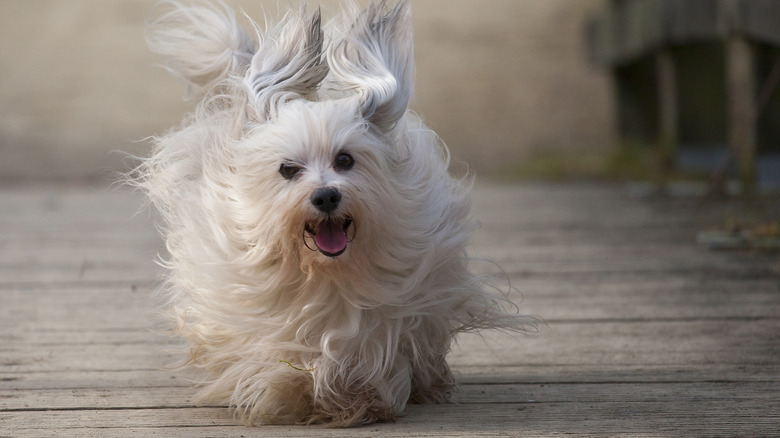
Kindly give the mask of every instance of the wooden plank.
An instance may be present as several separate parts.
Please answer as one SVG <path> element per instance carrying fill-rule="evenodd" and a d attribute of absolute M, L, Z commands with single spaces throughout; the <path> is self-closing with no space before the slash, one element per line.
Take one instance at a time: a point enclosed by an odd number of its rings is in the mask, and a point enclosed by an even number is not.
<path fill-rule="evenodd" d="M 706 366 L 715 362 L 733 364 L 746 363 L 766 363 L 775 360 L 780 351 L 780 318 L 717 318 L 696 320 L 614 319 L 583 321 L 557 321 L 549 323 L 538 336 L 506 335 L 496 332 L 460 336 L 449 357 L 453 366 L 488 366 L 495 363 L 531 366 L 560 365 L 687 365 Z M 152 369 L 164 367 L 176 362 L 179 355 L 172 351 L 173 344 L 142 340 L 126 342 L 116 341 L 91 343 L 22 345 L 12 344 L 4 348 L 0 372 L 2 376 L 21 373 L 66 370 L 96 371 L 101 370 Z M 155 340 L 165 340 L 158 336 Z"/>
<path fill-rule="evenodd" d="M 589 281 L 572 281 L 570 276 L 555 277 L 538 275 L 510 278 L 519 293 L 516 299 L 523 300 L 520 311 L 541 314 L 547 321 L 621 318 L 626 319 L 686 319 L 720 318 L 731 319 L 740 317 L 753 318 L 775 316 L 778 285 L 776 278 L 760 278 L 747 282 L 738 278 L 719 279 L 706 276 L 692 278 L 682 275 L 654 275 L 650 273 L 639 281 L 623 277 L 591 276 Z M 149 289 L 150 285 L 92 284 L 87 285 L 67 285 L 28 287 L 3 291 L 3 301 L 6 305 L 0 308 L 0 327 L 7 327 L 6 333 L 14 340 L 23 344 L 73 342 L 75 337 L 91 342 L 101 337 L 108 341 L 113 340 L 110 330 L 138 330 L 137 337 L 146 336 L 144 330 L 152 326 L 156 320 L 155 298 Z M 101 307 L 101 312 L 94 312 L 94 307 Z"/>
<path fill-rule="evenodd" d="M 363 437 L 368 436 L 548 436 L 552 434 L 607 435 L 618 433 L 634 436 L 683 435 L 719 435 L 736 433 L 745 436 L 768 436 L 780 418 L 776 413 L 780 405 L 777 401 L 736 400 L 726 397 L 718 400 L 696 399 L 675 399 L 671 396 L 669 400 L 654 402 L 623 402 L 603 401 L 599 403 L 534 402 L 516 403 L 427 405 L 411 405 L 404 416 L 394 423 L 382 423 L 354 429 L 329 429 L 321 427 L 267 426 L 250 429 L 238 425 L 225 410 L 220 408 L 124 409 L 23 412 L 0 412 L 0 422 L 18 437 L 39 436 L 56 429 L 59 436 L 90 436 L 97 433 L 104 437 L 150 434 L 157 430 L 165 430 L 165 436 L 313 436 Z M 764 407 L 774 414 L 756 416 L 753 412 Z"/>
<path fill-rule="evenodd" d="M 459 385 L 453 395 L 453 403 L 462 404 L 549 403 L 597 403 L 607 400 L 614 402 L 661 402 L 671 400 L 716 400 L 770 402 L 777 401 L 777 392 L 780 386 L 774 382 L 758 381 L 705 381 L 690 382 L 614 382 L 576 383 L 564 382 L 483 384 L 479 383 L 467 383 Z M 0 412 L 41 411 L 41 401 L 46 400 L 45 410 L 88 410 L 115 409 L 188 408 L 194 406 L 190 400 L 196 390 L 183 382 L 175 386 L 170 385 L 98 388 L 40 389 L 25 391 L 21 390 L 0 392 Z"/>
<path fill-rule="evenodd" d="M 453 403 L 464 404 L 533 403 L 596 403 L 608 399 L 614 402 L 658 402 L 674 398 L 685 400 L 759 400 L 769 401 L 776 400 L 778 387 L 763 381 L 733 382 L 712 381 L 708 382 L 634 382 L 558 383 L 554 382 L 519 384 L 461 384 L 453 395 Z M 105 388 L 40 389 L 33 391 L 7 391 L 0 397 L 0 412 L 40 411 L 40 400 L 46 400 L 46 410 L 107 409 L 121 407 L 128 409 L 171 408 L 193 407 L 190 399 L 195 391 L 192 387 L 183 385 L 175 386 L 162 386 Z"/>
<path fill-rule="evenodd" d="M 487 385 L 510 384 L 533 385 L 560 384 L 646 384 L 659 385 L 681 383 L 743 383 L 758 382 L 770 388 L 777 383 L 780 367 L 779 363 L 717 363 L 704 366 L 695 364 L 629 365 L 620 364 L 528 365 L 504 365 L 497 363 L 486 365 L 457 365 L 453 368 L 458 382 L 463 385 Z M 6 374 L 0 377 L 0 398 L 21 392 L 60 391 L 66 393 L 70 391 L 151 388 L 185 388 L 185 391 L 195 392 L 197 377 L 193 370 L 174 368 L 153 369 L 93 370 L 62 370 L 50 372 L 31 372 L 16 374 Z M 39 399 L 39 407 L 48 406 L 48 401 Z"/>
<path fill-rule="evenodd" d="M 84 223 L 109 218 L 109 222 L 154 215 L 143 208 L 143 197 L 139 192 L 116 186 L 112 188 L 62 184 L 32 184 L 16 185 L 12 184 L 0 186 L 0 200 L 4 207 L 0 212 L 0 218 L 19 218 L 24 217 L 45 219 L 53 217 Z"/>
<path fill-rule="evenodd" d="M 32 285 L 26 284 L 0 289 L 5 305 L 0 308 L 0 328 L 5 329 L 0 337 L 7 336 L 23 345 L 28 345 L 38 339 L 42 342 L 55 342 L 59 343 L 73 341 L 72 337 L 78 336 L 83 342 L 88 335 L 92 341 L 97 336 L 104 336 L 112 330 L 148 330 L 153 326 L 155 319 L 154 298 L 149 294 L 148 285 L 138 285 L 131 281 L 124 284 L 115 279 L 105 284 L 99 283 L 86 286 L 82 282 L 75 284 Z"/>
<path fill-rule="evenodd" d="M 457 373 L 457 381 L 466 384 L 535 384 L 572 383 L 581 384 L 592 383 L 596 384 L 607 383 L 620 384 L 649 383 L 661 385 L 671 383 L 754 382 L 777 385 L 777 377 L 780 373 L 780 363 L 753 363 L 746 361 L 739 363 L 683 364 L 639 364 L 629 365 L 617 363 L 581 364 L 576 363 L 565 365 L 548 364 L 528 365 L 508 365 L 498 362 L 486 365 L 459 365 L 454 368 Z"/>
<path fill-rule="evenodd" d="M 193 407 L 190 399 L 196 391 L 190 386 L 162 386 L 156 386 L 121 388 L 116 387 L 100 388 L 46 389 L 32 390 L 0 391 L 0 412 L 36 412 L 42 409 L 64 411 L 69 410 L 114 409 L 123 407 L 128 409 L 176 408 Z M 45 408 L 42 408 L 42 401 L 45 401 Z"/>
<path fill-rule="evenodd" d="M 121 261 L 101 260 L 92 257 L 76 256 L 71 260 L 61 263 L 47 263 L 33 262 L 14 264 L 6 264 L 0 268 L 0 286 L 28 285 L 42 283 L 80 284 L 86 281 L 103 283 L 107 282 L 129 284 L 147 283 L 157 278 L 157 273 L 151 268 L 151 264 L 134 264 Z"/>
<path fill-rule="evenodd" d="M 767 320 L 659 321 L 608 320 L 602 323 L 592 322 L 573 323 L 559 322 L 542 329 L 540 336 L 527 336 L 517 340 L 511 335 L 491 334 L 461 336 L 449 357 L 454 366 L 488 366 L 495 363 L 510 365 L 626 365 L 672 365 L 705 367 L 713 363 L 741 364 L 746 363 L 766 363 L 774 361 L 780 352 L 780 319 Z"/>
<path fill-rule="evenodd" d="M 629 274 L 633 272 L 654 273 L 687 273 L 691 274 L 708 273 L 715 275 L 728 276 L 749 268 L 752 275 L 763 275 L 764 278 L 777 275 L 770 266 L 751 266 L 745 263 L 735 264 L 733 259 L 724 254 L 723 256 L 707 256 L 703 249 L 695 248 L 686 248 L 680 251 L 669 253 L 667 257 L 659 258 L 665 252 L 651 249 L 644 251 L 626 250 L 580 251 L 575 247 L 566 252 L 562 247 L 559 252 L 541 250 L 537 252 L 532 249 L 526 251 L 509 248 L 501 248 L 491 249 L 491 260 L 504 270 L 512 274 L 539 274 L 624 273 Z M 491 268 L 490 263 L 484 267 Z"/>
<path fill-rule="evenodd" d="M 195 388 L 195 374 L 190 370 L 173 367 L 168 367 L 108 370 L 72 370 L 66 369 L 41 372 L 32 371 L 21 373 L 7 373 L 0 375 L 0 393 L 6 394 L 27 391 L 31 392 L 42 391 L 61 391 L 66 392 L 76 390 L 123 389 L 156 387 L 163 388 L 178 387 Z M 39 406 L 45 407 L 48 402 L 40 399 Z"/>

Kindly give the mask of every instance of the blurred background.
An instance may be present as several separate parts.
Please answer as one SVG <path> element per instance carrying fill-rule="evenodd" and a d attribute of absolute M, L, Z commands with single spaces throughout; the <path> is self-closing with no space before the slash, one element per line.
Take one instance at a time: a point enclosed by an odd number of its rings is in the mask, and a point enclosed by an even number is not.
<path fill-rule="evenodd" d="M 447 143 L 457 160 L 466 162 L 481 174 L 512 173 L 533 155 L 596 155 L 614 146 L 609 72 L 588 62 L 584 32 L 586 21 L 605 2 L 597 0 L 447 0 L 413 0 L 417 70 L 415 95 L 412 105 Z M 149 148 L 143 138 L 163 131 L 178 123 L 194 103 L 182 101 L 183 87 L 158 65 L 163 61 L 147 52 L 144 40 L 144 22 L 155 0 L 0 0 L 0 181 L 50 179 L 73 181 L 103 179 L 124 165 L 122 156 L 111 151 L 145 154 Z M 229 0 L 230 5 L 243 9 L 256 20 L 262 20 L 263 8 L 273 15 L 278 9 L 276 0 Z M 336 14 L 338 1 L 321 1 L 325 18 Z"/>
<path fill-rule="evenodd" d="M 411 0 L 416 30 L 416 92 L 411 105 L 448 144 L 456 160 L 467 163 L 483 177 L 578 177 L 671 178 L 686 172 L 719 183 L 733 177 L 745 183 L 780 184 L 780 93 L 774 92 L 780 75 L 780 0 Z M 183 87 L 160 67 L 162 60 L 146 51 L 143 22 L 156 0 L 0 0 L 0 181 L 54 180 L 67 181 L 103 180 L 128 165 L 116 150 L 143 156 L 149 149 L 145 138 L 177 124 L 194 103 L 182 100 Z M 273 15 L 286 0 L 229 0 L 228 3 L 261 21 L 264 9 Z M 325 17 L 334 16 L 339 1 L 321 0 Z"/>

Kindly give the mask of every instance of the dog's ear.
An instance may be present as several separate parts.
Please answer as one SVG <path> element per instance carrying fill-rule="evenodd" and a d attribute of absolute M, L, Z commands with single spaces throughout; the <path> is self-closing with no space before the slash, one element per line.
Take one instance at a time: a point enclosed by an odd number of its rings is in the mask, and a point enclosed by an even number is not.
<path fill-rule="evenodd" d="M 413 61 L 413 37 L 411 15 L 409 5 L 403 1 L 390 8 L 382 0 L 372 3 L 365 11 L 356 11 L 354 7 L 344 13 L 345 34 L 341 40 L 329 47 L 328 60 L 331 70 L 345 89 L 358 91 L 363 116 L 370 122 L 384 131 L 391 129 L 406 112 L 411 93 L 414 70 Z"/>
<path fill-rule="evenodd" d="M 321 27 L 321 17 L 319 9 L 309 16 L 303 6 L 300 10 L 288 12 L 277 25 L 265 31 L 263 36 L 258 32 L 261 41 L 259 49 L 252 59 L 250 68 L 246 79 L 254 96 L 257 110 L 262 115 L 266 116 L 287 101 L 309 95 L 315 91 L 328 73 L 328 67 L 322 57 L 324 36 Z"/>
<path fill-rule="evenodd" d="M 166 68 L 184 80 L 188 87 L 187 96 L 194 97 L 211 90 L 218 83 L 228 75 L 245 71 L 255 50 L 255 42 L 247 36 L 237 23 L 234 12 L 223 3 L 196 2 L 191 5 L 184 5 L 176 1 L 161 1 L 155 8 L 147 21 L 146 40 L 151 51 L 167 57 Z"/>

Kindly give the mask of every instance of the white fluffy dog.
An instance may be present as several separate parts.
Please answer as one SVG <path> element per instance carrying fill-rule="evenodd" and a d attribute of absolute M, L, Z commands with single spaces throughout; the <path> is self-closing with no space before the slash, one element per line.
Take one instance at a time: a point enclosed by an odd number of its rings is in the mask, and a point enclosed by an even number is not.
<path fill-rule="evenodd" d="M 407 109 L 413 78 L 412 32 L 409 6 L 404 2 L 390 6 L 379 0 L 363 10 L 347 5 L 339 18 L 321 29 L 320 12 L 309 13 L 304 6 L 287 12 L 276 25 L 254 26 L 256 41 L 239 28 L 232 12 L 222 4 L 164 2 L 151 22 L 147 39 L 152 50 L 167 57 L 169 69 L 183 78 L 200 104 L 182 126 L 154 140 L 154 151 L 136 168 L 135 180 L 162 213 L 169 257 L 165 296 L 175 322 L 175 332 L 189 341 L 189 363 L 209 373 L 197 401 L 230 404 L 247 424 L 314 423 L 348 426 L 393 419 L 410 403 L 438 403 L 446 401 L 454 382 L 445 358 L 457 333 L 488 328 L 522 331 L 534 324 L 491 287 L 488 277 L 471 273 L 465 249 L 476 223 L 470 216 L 470 181 L 448 175 L 448 154 L 438 137 Z"/>

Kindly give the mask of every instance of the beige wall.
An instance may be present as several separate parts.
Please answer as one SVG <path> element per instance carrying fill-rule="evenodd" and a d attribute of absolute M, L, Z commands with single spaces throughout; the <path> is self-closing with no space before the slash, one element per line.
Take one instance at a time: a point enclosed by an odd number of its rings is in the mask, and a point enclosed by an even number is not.
<path fill-rule="evenodd" d="M 590 66 L 585 59 L 582 31 L 585 18 L 602 0 L 412 0 L 416 29 L 417 83 L 413 106 L 445 140 L 455 156 L 483 173 L 510 168 L 538 149 L 569 154 L 606 147 L 612 142 L 611 113 L 608 79 L 604 73 Z M 182 101 L 180 85 L 154 64 L 160 60 L 147 53 L 143 40 L 143 22 L 154 0 L 0 0 L 0 179 L 39 178 L 83 179 L 100 177 L 121 166 L 121 155 L 109 153 L 115 149 L 141 155 L 149 146 L 138 140 L 176 124 L 191 105 Z M 278 1 L 229 0 L 259 18 L 262 4 L 271 12 Z M 328 0 L 323 13 L 327 16 L 337 2 Z"/>

